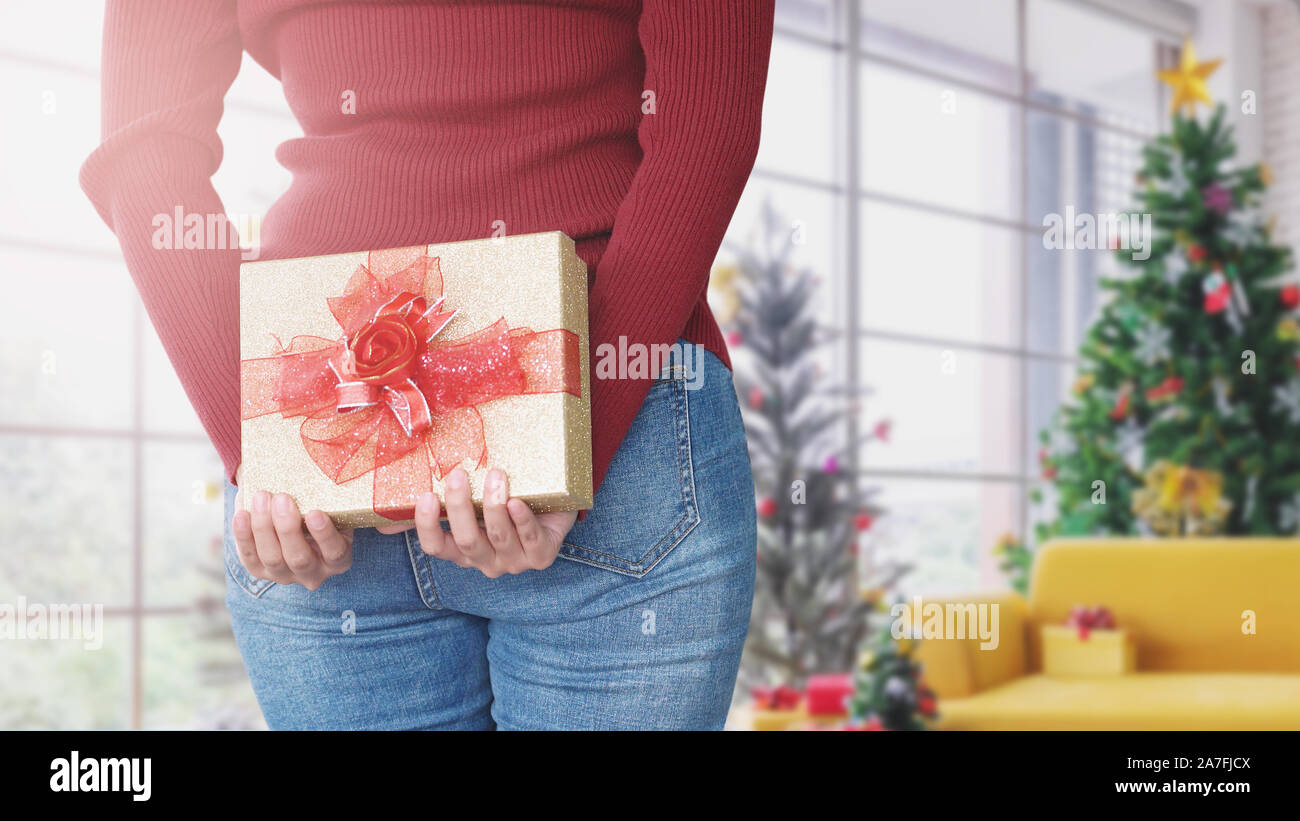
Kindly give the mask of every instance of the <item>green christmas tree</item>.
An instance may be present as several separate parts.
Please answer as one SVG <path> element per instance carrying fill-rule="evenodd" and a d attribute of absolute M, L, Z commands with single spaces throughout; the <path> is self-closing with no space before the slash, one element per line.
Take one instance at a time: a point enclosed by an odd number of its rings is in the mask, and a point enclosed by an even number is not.
<path fill-rule="evenodd" d="M 863 650 L 854 679 L 854 693 L 849 699 L 850 727 L 867 730 L 924 730 L 937 715 L 937 696 L 924 682 L 921 667 L 913 658 L 918 641 L 909 637 L 894 638 L 890 628 L 885 628 L 875 639 L 872 645 Z"/>
<path fill-rule="evenodd" d="M 817 286 L 812 272 L 792 266 L 789 227 L 768 204 L 764 209 L 759 235 L 740 249 L 737 266 L 715 269 L 710 290 L 734 351 L 735 380 L 743 411 L 758 504 L 758 568 L 751 624 L 742 669 L 741 686 L 781 684 L 801 687 L 809 674 L 851 671 L 878 602 L 908 568 L 896 562 L 859 562 L 858 546 L 882 511 L 872 502 L 873 490 L 862 486 L 847 468 L 849 449 L 888 438 L 889 422 L 879 421 L 855 443 L 845 444 L 845 421 L 860 399 L 823 379 L 814 355 L 826 341 L 811 302 Z M 862 566 L 870 567 L 868 579 L 858 572 Z"/>
<path fill-rule="evenodd" d="M 1292 267 L 1288 249 L 1272 242 L 1260 201 L 1271 174 L 1265 165 L 1232 168 L 1235 147 L 1222 105 L 1206 119 L 1178 111 L 1169 130 L 1144 147 L 1135 215 L 1151 214 L 1150 257 L 1119 249 L 1129 274 L 1101 283 L 1111 296 L 1080 347 L 1081 370 L 1070 400 L 1059 411 L 1054 425 L 1041 434 L 1040 466 L 1056 492 L 1056 520 L 1038 526 L 1039 541 L 1054 535 L 1155 533 L 1163 535 L 1295 533 L 1300 526 L 1300 326 L 1297 322 L 1300 290 L 1279 280 Z M 1217 63 L 1194 65 L 1194 60 L 1161 76 L 1176 87 L 1175 105 L 1193 108 L 1195 99 L 1208 99 L 1202 80 Z"/>

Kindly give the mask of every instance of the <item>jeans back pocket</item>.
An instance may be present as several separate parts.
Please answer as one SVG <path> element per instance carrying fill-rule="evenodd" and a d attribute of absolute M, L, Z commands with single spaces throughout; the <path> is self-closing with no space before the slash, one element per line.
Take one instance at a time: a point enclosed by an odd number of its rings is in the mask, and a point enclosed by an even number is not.
<path fill-rule="evenodd" d="M 653 384 L 628 433 L 613 458 L 587 517 L 573 526 L 560 550 L 561 557 L 639 578 L 645 575 L 699 523 L 692 463 L 689 408 L 690 384 L 679 368 Z"/>

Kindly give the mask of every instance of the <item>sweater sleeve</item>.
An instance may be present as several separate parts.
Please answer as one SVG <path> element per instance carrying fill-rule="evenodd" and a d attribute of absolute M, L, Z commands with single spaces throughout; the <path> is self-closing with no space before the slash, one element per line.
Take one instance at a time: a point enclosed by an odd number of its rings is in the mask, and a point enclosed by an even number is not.
<path fill-rule="evenodd" d="M 599 263 L 589 298 L 590 337 L 593 356 L 605 344 L 617 346 L 620 335 L 630 344 L 672 344 L 680 335 L 707 286 L 709 272 L 756 157 L 773 24 L 774 0 L 645 0 L 638 28 L 646 63 L 645 91 L 653 92 L 654 113 L 644 113 L 638 132 L 643 158 L 617 213 L 610 241 Z M 650 388 L 649 379 L 592 379 L 593 416 L 600 428 L 593 442 L 594 481 L 598 487 Z"/>
<path fill-rule="evenodd" d="M 238 304 L 239 251 L 210 178 L 220 163 L 222 148 L 216 129 L 223 111 L 223 98 L 238 71 L 242 52 L 233 0 L 110 0 L 105 15 L 102 64 L 102 142 L 81 167 L 82 188 L 119 241 L 127 267 L 152 322 L 190 400 L 232 480 L 239 461 Z M 205 236 L 204 247 L 178 249 L 169 241 L 177 211 L 184 215 L 202 215 L 204 225 L 222 225 L 222 237 Z"/>

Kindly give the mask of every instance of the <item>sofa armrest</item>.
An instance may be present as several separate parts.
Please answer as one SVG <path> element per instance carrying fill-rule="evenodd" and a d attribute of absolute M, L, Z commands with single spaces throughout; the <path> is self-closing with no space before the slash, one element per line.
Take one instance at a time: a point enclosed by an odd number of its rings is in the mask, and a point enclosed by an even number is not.
<path fill-rule="evenodd" d="M 982 604 L 986 606 L 986 622 L 990 636 L 987 642 L 967 630 L 968 638 L 938 637 L 923 631 L 916 658 L 923 666 L 923 678 L 941 699 L 965 697 L 1027 674 L 1027 604 L 1022 596 L 1012 591 L 995 593 L 922 598 L 922 615 L 937 613 L 928 605 L 937 604 L 944 608 L 945 624 L 951 624 L 954 619 L 973 618 Z"/>

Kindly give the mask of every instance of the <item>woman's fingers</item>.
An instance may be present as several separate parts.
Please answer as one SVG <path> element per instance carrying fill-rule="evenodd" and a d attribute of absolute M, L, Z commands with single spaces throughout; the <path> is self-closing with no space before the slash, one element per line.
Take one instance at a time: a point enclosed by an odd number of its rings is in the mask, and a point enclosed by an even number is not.
<path fill-rule="evenodd" d="M 326 569 L 331 576 L 350 569 L 352 561 L 352 543 L 350 531 L 344 532 L 338 530 L 326 514 L 318 510 L 312 510 L 303 518 L 306 524 Z"/>
<path fill-rule="evenodd" d="M 519 499 L 510 499 L 507 509 L 523 552 L 531 567 L 540 569 L 548 566 L 552 562 L 545 557 L 548 550 L 544 532 L 535 515 L 526 503 Z"/>
<path fill-rule="evenodd" d="M 431 492 L 426 492 L 417 498 L 414 517 L 418 540 L 422 551 L 429 555 L 453 561 L 459 559 L 459 552 L 440 524 L 440 504 L 437 496 Z"/>
<path fill-rule="evenodd" d="M 324 578 L 322 561 L 313 546 L 308 543 L 303 527 L 303 520 L 295 502 L 287 493 L 276 493 L 272 499 L 272 520 L 279 541 L 284 562 L 296 580 L 311 589 L 316 589 Z"/>
<path fill-rule="evenodd" d="M 232 519 L 232 533 L 235 541 L 237 555 L 244 567 L 254 576 L 258 578 L 266 578 L 267 572 L 261 563 L 258 556 L 252 526 L 252 516 L 248 511 L 238 508 Z"/>
<path fill-rule="evenodd" d="M 530 567 L 517 535 L 515 526 L 507 510 L 508 491 L 506 477 L 502 471 L 493 468 L 486 477 L 483 510 L 487 540 L 494 552 L 497 569 L 502 572 L 514 574 L 522 572 Z"/>
<path fill-rule="evenodd" d="M 313 509 L 306 518 L 308 533 L 304 532 L 304 519 L 291 496 L 260 491 L 252 496 L 251 513 L 238 506 L 242 498 L 237 494 L 237 509 L 232 519 L 232 532 L 240 560 L 252 576 L 284 584 L 300 584 L 312 590 L 318 589 L 325 579 L 350 569 L 352 560 L 352 531 L 339 531 L 323 512 Z"/>
<path fill-rule="evenodd" d="M 252 497 L 252 527 L 258 558 L 267 574 L 264 578 L 279 582 L 288 582 L 292 580 L 292 576 L 284 559 L 271 513 L 271 494 L 265 491 L 258 491 Z"/>
<path fill-rule="evenodd" d="M 463 468 L 456 467 L 447 478 L 446 509 L 453 542 L 460 553 L 469 564 L 480 569 L 487 575 L 494 565 L 494 551 L 479 527 L 476 512 L 471 499 L 468 477 Z"/>

